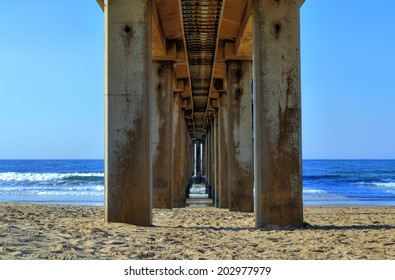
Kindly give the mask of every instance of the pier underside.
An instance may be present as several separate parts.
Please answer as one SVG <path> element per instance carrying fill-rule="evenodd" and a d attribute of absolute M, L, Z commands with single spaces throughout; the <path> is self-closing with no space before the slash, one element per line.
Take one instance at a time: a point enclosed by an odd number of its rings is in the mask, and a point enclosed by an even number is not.
<path fill-rule="evenodd" d="M 214 206 L 234 211 L 255 212 L 257 228 L 270 224 L 299 226 L 303 224 L 301 169 L 301 115 L 299 10 L 304 1 L 298 0 L 96 0 L 104 11 L 105 23 L 105 197 L 106 221 L 148 226 L 152 224 L 152 208 L 178 208 L 187 206 L 192 183 L 204 184 L 206 194 Z"/>

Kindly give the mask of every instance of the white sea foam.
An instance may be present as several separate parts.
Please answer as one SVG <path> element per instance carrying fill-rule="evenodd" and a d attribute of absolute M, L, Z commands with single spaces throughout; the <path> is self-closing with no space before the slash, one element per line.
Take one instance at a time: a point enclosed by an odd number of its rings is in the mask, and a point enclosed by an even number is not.
<path fill-rule="evenodd" d="M 312 189 L 303 189 L 303 193 L 306 194 L 325 194 L 328 192 L 322 191 L 324 190 Z"/>
<path fill-rule="evenodd" d="M 100 185 L 98 187 L 97 185 L 94 189 L 97 191 L 104 191 L 104 186 Z"/>
<path fill-rule="evenodd" d="M 391 188 L 395 188 L 395 182 L 390 182 L 388 183 L 373 183 L 371 184 L 378 187 Z"/>
<path fill-rule="evenodd" d="M 78 195 L 85 196 L 102 196 L 104 193 L 104 185 L 84 185 L 82 186 L 74 186 L 60 187 L 62 188 L 51 186 L 9 186 L 0 188 L 0 195 L 38 195 L 65 196 L 80 196 Z"/>
<path fill-rule="evenodd" d="M 395 194 L 395 182 L 390 182 L 386 183 L 372 183 L 372 185 L 385 190 L 385 192 L 392 194 Z"/>
<path fill-rule="evenodd" d="M 385 182 L 387 183 L 379 182 L 359 182 L 358 185 L 364 185 L 369 186 L 373 187 L 372 186 L 377 188 L 382 189 L 386 192 L 391 194 L 395 194 L 395 182 Z"/>
<path fill-rule="evenodd" d="M 199 194 L 205 194 L 206 190 L 205 185 L 201 184 L 194 184 L 190 189 L 190 193 Z"/>
<path fill-rule="evenodd" d="M 36 195 L 51 196 L 102 196 L 103 194 L 103 193 L 84 191 L 76 192 L 64 191 L 43 191 L 35 193 Z"/>
<path fill-rule="evenodd" d="M 61 180 L 73 177 L 103 177 L 105 173 L 26 173 L 10 172 L 6 172 L 4 173 L 0 173 L 0 181 L 9 181 L 7 182 L 14 181 L 35 181 L 40 182 L 46 181 Z"/>

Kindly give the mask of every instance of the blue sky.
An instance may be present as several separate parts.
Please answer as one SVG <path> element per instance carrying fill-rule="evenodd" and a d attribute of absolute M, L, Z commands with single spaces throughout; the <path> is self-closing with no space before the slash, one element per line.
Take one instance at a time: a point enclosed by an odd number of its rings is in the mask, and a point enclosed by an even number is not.
<path fill-rule="evenodd" d="M 80 0 L 58 1 L 2 0 L 0 17 L 0 159 L 103 158 L 104 143 L 103 111 L 103 14 L 95 0 Z M 394 81 L 395 51 L 395 19 L 391 13 L 395 10 L 395 1 L 385 0 L 375 3 L 365 0 L 306 0 L 301 12 L 302 88 L 303 142 L 303 158 L 395 158 L 395 85 Z"/>

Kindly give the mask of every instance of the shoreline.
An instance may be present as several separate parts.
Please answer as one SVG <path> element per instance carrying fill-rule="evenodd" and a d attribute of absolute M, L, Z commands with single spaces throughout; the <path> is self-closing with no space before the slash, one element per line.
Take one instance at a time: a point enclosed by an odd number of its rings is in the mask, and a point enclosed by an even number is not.
<path fill-rule="evenodd" d="M 255 259 L 331 260 L 366 259 L 371 260 L 380 259 L 395 260 L 395 206 L 304 206 L 305 228 L 282 228 L 273 226 L 260 229 L 255 228 L 254 213 L 231 212 L 225 209 L 217 209 L 212 207 L 185 208 L 169 210 L 153 209 L 153 227 L 142 227 L 118 223 L 104 223 L 104 206 L 75 206 L 0 202 L 0 260 L 11 259 L 25 259 L 29 260 L 44 259 L 103 259 L 107 260 L 118 259 L 150 259 L 171 260 L 206 259 L 210 260 Z"/>

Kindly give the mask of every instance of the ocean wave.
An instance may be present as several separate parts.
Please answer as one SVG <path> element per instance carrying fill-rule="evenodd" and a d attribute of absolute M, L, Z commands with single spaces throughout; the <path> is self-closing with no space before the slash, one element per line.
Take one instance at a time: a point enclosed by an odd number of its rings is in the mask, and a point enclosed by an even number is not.
<path fill-rule="evenodd" d="M 371 184 L 378 187 L 391 188 L 395 188 L 395 182 L 389 182 L 387 183 L 373 183 Z"/>
<path fill-rule="evenodd" d="M 40 192 L 34 193 L 39 196 L 100 196 L 104 195 L 102 193 L 82 191 L 83 192 L 74 192 L 62 191 L 44 191 Z"/>
<path fill-rule="evenodd" d="M 384 187 L 395 188 L 395 182 L 359 182 L 356 184 L 361 185 L 367 185 L 371 186 Z"/>
<path fill-rule="evenodd" d="M 27 173 L 9 172 L 0 173 L 0 181 L 10 182 L 12 181 L 23 182 L 21 181 L 38 182 L 50 181 L 63 180 L 79 180 L 77 179 L 86 180 L 96 179 L 94 178 L 100 179 L 104 178 L 104 173 Z"/>
<path fill-rule="evenodd" d="M 303 189 L 303 194 L 326 194 L 327 192 L 322 190 L 314 189 Z"/>
<path fill-rule="evenodd" d="M 303 175 L 303 179 L 307 180 L 328 179 L 342 179 L 347 177 L 343 175 Z"/>
<path fill-rule="evenodd" d="M 104 185 L 84 185 L 82 186 L 69 186 L 65 187 L 51 186 L 29 186 L 31 187 L 25 186 L 9 186 L 0 188 L 0 195 L 43 195 L 64 196 L 76 196 L 80 195 L 84 196 L 88 195 L 95 196 L 102 196 L 104 193 Z"/>
<path fill-rule="evenodd" d="M 356 184 L 361 185 L 363 185 L 373 187 L 371 186 L 385 190 L 385 192 L 392 194 L 395 194 L 395 182 L 359 182 Z"/>
<path fill-rule="evenodd" d="M 204 194 L 206 193 L 206 189 L 205 185 L 193 185 L 190 189 L 190 193 L 199 194 Z"/>

